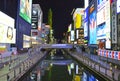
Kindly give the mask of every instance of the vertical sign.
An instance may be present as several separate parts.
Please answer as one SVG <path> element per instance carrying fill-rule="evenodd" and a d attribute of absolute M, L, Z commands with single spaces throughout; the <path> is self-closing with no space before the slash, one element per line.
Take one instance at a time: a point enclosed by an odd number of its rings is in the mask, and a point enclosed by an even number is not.
<path fill-rule="evenodd" d="M 112 43 L 117 43 L 117 16 L 116 11 L 117 13 L 117 8 L 116 1 L 114 1 L 111 6 L 111 10 L 112 18 Z"/>

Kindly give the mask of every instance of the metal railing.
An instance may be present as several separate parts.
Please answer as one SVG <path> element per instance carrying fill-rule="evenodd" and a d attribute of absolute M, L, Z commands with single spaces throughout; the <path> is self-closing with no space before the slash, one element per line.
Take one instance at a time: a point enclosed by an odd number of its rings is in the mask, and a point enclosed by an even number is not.
<path fill-rule="evenodd" d="M 19 55 L 15 58 L 17 58 L 17 60 L 13 61 L 11 57 L 10 58 L 9 62 L 10 60 L 9 64 L 8 64 L 2 69 L 4 70 L 3 75 L 1 71 L 0 81 L 17 81 L 17 79 L 18 79 L 26 72 L 35 64 L 46 54 L 41 53 L 40 49 L 38 48 L 33 48 L 35 49 L 31 49 L 30 52 L 29 52 L 26 54 Z"/>

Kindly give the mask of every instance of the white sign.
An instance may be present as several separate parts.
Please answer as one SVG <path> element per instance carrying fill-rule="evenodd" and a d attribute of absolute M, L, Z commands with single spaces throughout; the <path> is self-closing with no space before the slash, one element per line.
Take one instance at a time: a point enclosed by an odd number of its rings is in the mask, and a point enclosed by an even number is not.
<path fill-rule="evenodd" d="M 14 28 L 14 23 L 15 23 L 14 19 L 0 11 L 0 43 L 15 43 L 16 41 L 16 30 Z"/>
<path fill-rule="evenodd" d="M 117 13 L 120 13 L 120 0 L 117 0 Z"/>
<path fill-rule="evenodd" d="M 71 41 L 74 41 L 74 30 L 71 30 Z"/>

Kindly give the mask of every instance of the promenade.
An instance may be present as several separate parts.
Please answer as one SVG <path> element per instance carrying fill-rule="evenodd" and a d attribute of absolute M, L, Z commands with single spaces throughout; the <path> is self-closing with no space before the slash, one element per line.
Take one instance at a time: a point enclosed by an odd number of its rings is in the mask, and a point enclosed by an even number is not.
<path fill-rule="evenodd" d="M 21 54 L 12 55 L 5 57 L 1 59 L 0 60 L 0 81 L 16 81 L 25 73 L 33 66 L 35 65 L 33 64 L 36 64 L 40 59 L 44 57 L 45 53 L 44 55 L 44 52 L 42 52 L 41 53 L 40 48 L 32 48 L 34 49 L 30 49 L 28 52 Z"/>
<path fill-rule="evenodd" d="M 116 67 L 118 66 L 112 66 L 112 64 L 103 60 L 102 60 L 100 56 L 91 54 L 87 54 L 86 52 L 82 52 L 80 48 L 75 48 L 77 49 L 73 52 L 69 52 L 71 56 L 72 56 L 78 60 L 78 61 L 82 63 L 87 67 L 98 74 L 98 75 L 101 74 L 105 77 L 106 77 L 112 81 L 120 81 L 119 79 L 120 73 L 120 69 L 118 68 Z"/>

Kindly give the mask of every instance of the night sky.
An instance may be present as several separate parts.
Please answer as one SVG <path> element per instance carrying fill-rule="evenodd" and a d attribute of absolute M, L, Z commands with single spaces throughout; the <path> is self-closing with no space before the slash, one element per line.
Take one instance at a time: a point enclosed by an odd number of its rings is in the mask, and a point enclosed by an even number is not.
<path fill-rule="evenodd" d="M 53 25 L 54 37 L 58 39 L 62 39 L 63 37 L 63 33 L 67 31 L 68 27 L 69 24 L 72 23 L 72 18 L 71 13 L 74 8 L 83 8 L 84 6 L 84 1 L 82 0 L 33 0 L 33 4 L 40 4 L 41 8 L 43 12 L 43 23 L 47 23 L 48 17 L 48 11 L 51 7 L 53 14 Z"/>

